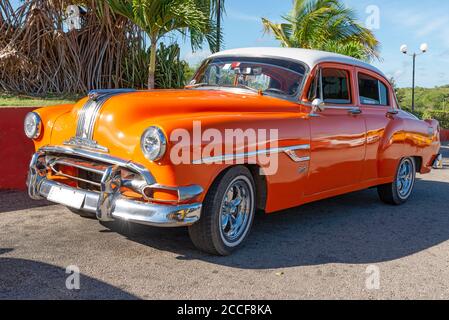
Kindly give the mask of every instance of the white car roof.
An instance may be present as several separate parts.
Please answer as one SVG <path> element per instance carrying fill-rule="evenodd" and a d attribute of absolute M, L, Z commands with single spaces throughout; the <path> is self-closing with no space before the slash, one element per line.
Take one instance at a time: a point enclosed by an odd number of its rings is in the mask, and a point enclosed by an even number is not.
<path fill-rule="evenodd" d="M 219 52 L 212 55 L 211 58 L 234 56 L 235 57 L 243 56 L 248 57 L 263 57 L 282 58 L 299 61 L 304 63 L 312 70 L 317 64 L 325 62 L 334 62 L 347 64 L 367 69 L 375 72 L 386 78 L 383 72 L 377 68 L 363 61 L 347 56 L 339 54 L 322 51 L 306 49 L 272 47 L 271 47 L 256 47 L 252 48 L 245 48 L 228 50 Z"/>

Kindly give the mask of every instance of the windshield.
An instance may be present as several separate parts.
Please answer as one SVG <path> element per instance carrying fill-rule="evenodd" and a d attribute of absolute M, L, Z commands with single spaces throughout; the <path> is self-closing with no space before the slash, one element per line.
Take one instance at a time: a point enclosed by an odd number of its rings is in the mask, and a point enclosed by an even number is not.
<path fill-rule="evenodd" d="M 285 60 L 269 58 L 220 57 L 206 60 L 196 73 L 188 88 L 214 87 L 219 88 L 239 88 L 290 99 L 298 95 L 304 78 L 305 68 L 302 64 Z"/>

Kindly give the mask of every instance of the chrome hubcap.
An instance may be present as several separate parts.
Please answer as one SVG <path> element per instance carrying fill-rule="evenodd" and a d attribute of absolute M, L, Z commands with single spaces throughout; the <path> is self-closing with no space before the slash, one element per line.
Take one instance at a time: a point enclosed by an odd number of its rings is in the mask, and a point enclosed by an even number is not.
<path fill-rule="evenodd" d="M 401 164 L 398 171 L 397 180 L 397 184 L 398 192 L 399 196 L 403 199 L 407 198 L 410 194 L 411 193 L 414 181 L 414 176 L 412 160 L 408 159 L 405 159 Z"/>
<path fill-rule="evenodd" d="M 241 242 L 248 230 L 252 218 L 252 214 L 254 203 L 254 193 L 250 181 L 245 177 L 238 177 L 229 185 L 222 202 L 220 216 L 220 230 L 222 238 L 226 245 L 231 246 L 236 246 Z"/>

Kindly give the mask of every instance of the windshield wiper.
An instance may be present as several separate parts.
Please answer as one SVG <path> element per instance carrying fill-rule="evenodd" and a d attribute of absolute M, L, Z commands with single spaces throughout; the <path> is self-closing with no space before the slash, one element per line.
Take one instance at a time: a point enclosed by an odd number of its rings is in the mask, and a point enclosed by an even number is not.
<path fill-rule="evenodd" d="M 207 83 L 197 83 L 199 84 L 189 85 L 184 88 L 189 89 L 191 89 L 203 87 L 208 87 L 208 86 L 212 87 L 216 87 L 221 88 L 219 87 L 226 88 L 240 88 L 251 91 L 256 93 L 260 93 L 260 90 L 241 84 L 238 84 L 234 86 L 220 85 L 214 85 Z"/>
<path fill-rule="evenodd" d="M 242 84 L 238 84 L 237 87 L 245 89 L 258 93 L 260 91 L 256 89 Z"/>
<path fill-rule="evenodd" d="M 187 89 L 196 88 L 209 86 L 213 86 L 208 83 L 197 83 L 199 84 L 187 85 L 186 87 Z"/>

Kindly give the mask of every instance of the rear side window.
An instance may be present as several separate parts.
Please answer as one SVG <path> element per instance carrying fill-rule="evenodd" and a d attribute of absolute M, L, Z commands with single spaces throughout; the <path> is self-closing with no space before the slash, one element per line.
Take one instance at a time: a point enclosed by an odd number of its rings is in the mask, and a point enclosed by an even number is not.
<path fill-rule="evenodd" d="M 321 87 L 323 100 L 325 103 L 336 104 L 350 104 L 351 102 L 350 94 L 349 73 L 344 70 L 326 68 L 328 69 L 322 69 L 321 82 Z"/>
<path fill-rule="evenodd" d="M 358 79 L 359 87 L 360 103 L 366 105 L 370 105 L 389 106 L 389 93 L 388 89 L 382 82 L 375 78 L 364 74 L 359 74 Z"/>

